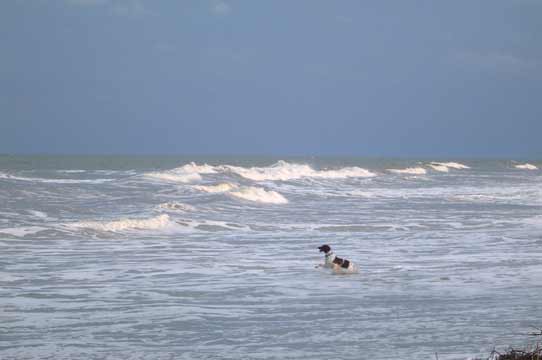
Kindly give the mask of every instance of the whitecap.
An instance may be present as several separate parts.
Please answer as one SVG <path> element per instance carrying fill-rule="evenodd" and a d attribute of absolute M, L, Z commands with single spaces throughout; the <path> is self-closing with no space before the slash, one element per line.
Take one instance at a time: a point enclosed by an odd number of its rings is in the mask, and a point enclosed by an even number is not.
<path fill-rule="evenodd" d="M 236 191 L 229 192 L 229 194 L 237 198 L 250 201 L 264 203 L 281 204 L 285 204 L 289 202 L 284 196 L 277 192 L 270 190 L 265 190 L 264 188 L 254 187 L 243 187 Z"/>
<path fill-rule="evenodd" d="M 426 169 L 425 169 L 421 167 L 409 167 L 411 168 L 399 169 L 386 169 L 390 172 L 400 174 L 417 175 L 421 175 L 426 174 Z"/>
<path fill-rule="evenodd" d="M 198 165 L 194 162 L 190 162 L 190 163 L 175 169 L 172 170 L 175 171 L 187 173 L 209 174 L 217 173 L 217 168 L 208 164 Z"/>
<path fill-rule="evenodd" d="M 432 163 L 433 164 L 429 164 L 430 167 L 436 171 L 443 172 L 449 172 L 449 167 L 448 167 L 444 165 L 440 165 Z"/>
<path fill-rule="evenodd" d="M 470 169 L 470 167 L 466 165 L 460 163 L 454 162 L 433 162 L 430 164 L 433 164 L 439 166 L 444 166 L 448 168 L 459 169 Z"/>
<path fill-rule="evenodd" d="M 188 183 L 202 180 L 201 174 L 212 174 L 216 173 L 218 168 L 205 164 L 201 165 L 191 162 L 187 164 L 180 167 L 169 170 L 164 171 L 150 172 L 143 175 L 151 177 L 165 181 L 174 182 Z"/>
<path fill-rule="evenodd" d="M 532 164 L 526 163 L 525 164 L 521 164 L 515 165 L 515 168 L 525 170 L 538 170 L 538 167 Z"/>

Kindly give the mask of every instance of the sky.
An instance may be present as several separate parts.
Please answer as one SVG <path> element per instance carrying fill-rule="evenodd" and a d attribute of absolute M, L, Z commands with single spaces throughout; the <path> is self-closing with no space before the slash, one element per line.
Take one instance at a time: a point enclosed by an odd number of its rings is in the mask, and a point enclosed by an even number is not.
<path fill-rule="evenodd" d="M 542 0 L 365 1 L 273 0 L 186 0 L 6 0 L 0 2 L 0 153 L 19 154 L 152 154 L 437 157 L 460 158 L 477 157 L 542 159 Z"/>

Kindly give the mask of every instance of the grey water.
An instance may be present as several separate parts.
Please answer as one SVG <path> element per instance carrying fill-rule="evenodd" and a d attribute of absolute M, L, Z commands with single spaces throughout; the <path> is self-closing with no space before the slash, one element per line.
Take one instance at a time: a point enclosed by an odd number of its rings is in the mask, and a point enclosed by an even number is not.
<path fill-rule="evenodd" d="M 435 359 L 464 359 L 488 355 L 493 348 L 525 345 L 534 326 L 542 327 L 542 161 L 443 160 L 429 159 L 170 157 L 14 156 L 0 156 L 0 359 Z M 360 274 L 337 275 L 316 266 L 324 260 L 316 247 L 328 243 L 338 255 L 358 264 Z"/>

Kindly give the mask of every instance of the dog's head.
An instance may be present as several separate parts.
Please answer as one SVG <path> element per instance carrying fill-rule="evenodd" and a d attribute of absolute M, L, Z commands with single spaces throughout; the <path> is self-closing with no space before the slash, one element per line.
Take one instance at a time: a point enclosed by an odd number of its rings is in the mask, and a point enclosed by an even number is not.
<path fill-rule="evenodd" d="M 329 245 L 323 245 L 318 247 L 319 251 L 322 252 L 326 253 L 326 254 L 331 251 L 331 249 Z"/>

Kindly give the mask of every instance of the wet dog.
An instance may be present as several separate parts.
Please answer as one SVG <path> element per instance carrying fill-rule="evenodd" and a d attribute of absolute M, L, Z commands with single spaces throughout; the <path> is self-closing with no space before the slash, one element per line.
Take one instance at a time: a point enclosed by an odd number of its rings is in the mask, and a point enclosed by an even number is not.
<path fill-rule="evenodd" d="M 324 252 L 325 256 L 325 263 L 320 265 L 320 266 L 332 269 L 333 272 L 337 274 L 350 274 L 357 273 L 359 270 L 355 264 L 348 260 L 337 257 L 331 250 L 330 245 L 323 245 L 318 248 L 320 252 Z"/>

